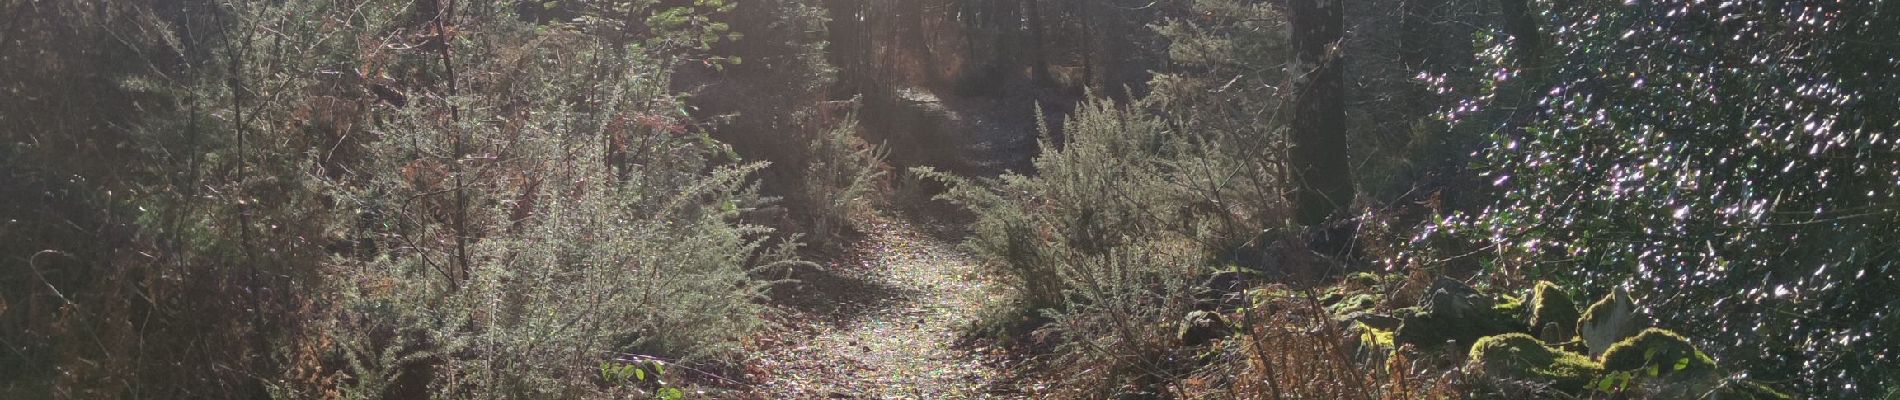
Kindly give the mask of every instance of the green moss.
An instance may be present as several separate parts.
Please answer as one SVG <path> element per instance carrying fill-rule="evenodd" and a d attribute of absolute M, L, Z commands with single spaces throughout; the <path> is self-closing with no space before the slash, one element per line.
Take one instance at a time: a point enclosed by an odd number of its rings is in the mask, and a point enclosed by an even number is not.
<path fill-rule="evenodd" d="M 1581 316 L 1578 322 L 1576 331 L 1588 347 L 1592 356 L 1599 356 L 1615 343 L 1634 336 L 1647 325 L 1639 321 L 1633 299 L 1624 287 L 1617 287 L 1614 291 L 1590 306 Z"/>
<path fill-rule="evenodd" d="M 1406 307 L 1393 310 L 1392 309 L 1391 316 L 1402 320 L 1416 317 L 1424 313 L 1424 309 L 1422 307 L 1414 306 L 1412 307 Z"/>
<path fill-rule="evenodd" d="M 1361 324 L 1357 324 L 1360 330 L 1360 339 L 1362 344 L 1376 348 L 1391 349 L 1396 347 L 1394 331 L 1383 330 Z"/>
<path fill-rule="evenodd" d="M 1538 381 L 1549 384 L 1552 388 L 1569 393 L 1582 393 L 1603 371 L 1603 366 L 1583 355 L 1553 348 L 1527 334 L 1511 333 L 1481 338 L 1470 349 L 1469 367 L 1486 376 L 1501 379 Z"/>
<path fill-rule="evenodd" d="M 1501 295 L 1499 301 L 1493 305 L 1493 311 L 1503 316 L 1512 317 L 1522 315 L 1525 304 L 1524 300 L 1518 297 L 1509 295 Z"/>
<path fill-rule="evenodd" d="M 1380 275 L 1369 272 L 1358 272 L 1348 275 L 1345 281 L 1351 283 L 1363 286 L 1369 288 L 1377 288 L 1383 286 L 1384 280 Z"/>
<path fill-rule="evenodd" d="M 1606 369 L 1616 371 L 1647 371 L 1650 376 L 1668 376 L 1680 373 L 1698 373 L 1715 371 L 1715 360 L 1694 346 L 1687 338 L 1668 330 L 1657 328 L 1649 328 L 1635 336 L 1619 342 L 1609 347 L 1603 355 L 1603 364 Z"/>
<path fill-rule="evenodd" d="M 1344 287 L 1335 285 L 1337 286 L 1326 287 L 1318 292 L 1318 299 L 1321 304 L 1329 306 L 1335 305 L 1347 299 L 1348 294 Z"/>
<path fill-rule="evenodd" d="M 1539 333 L 1546 332 L 1546 327 L 1555 324 L 1554 330 L 1560 337 L 1543 337 L 1544 340 L 1566 340 L 1576 332 L 1576 324 L 1580 317 L 1576 304 L 1559 286 L 1547 281 L 1539 281 L 1534 288 L 1530 302 L 1531 307 L 1529 322 L 1530 332 Z"/>
<path fill-rule="evenodd" d="M 1489 299 L 1475 293 L 1463 296 L 1442 294 L 1430 301 L 1439 307 L 1416 307 L 1395 312 L 1393 316 L 1400 316 L 1403 321 L 1396 334 L 1397 342 L 1412 344 L 1421 348 L 1435 348 L 1454 341 L 1461 348 L 1469 346 L 1482 337 L 1525 330 L 1521 319 L 1516 317 L 1523 306 L 1522 300 L 1508 295 L 1495 304 Z"/>
<path fill-rule="evenodd" d="M 1397 344 L 1394 339 L 1394 331 L 1381 329 L 1358 322 L 1354 322 L 1349 331 L 1357 337 L 1353 347 L 1355 353 L 1360 360 L 1372 363 L 1376 365 L 1390 357 L 1397 348 Z"/>
<path fill-rule="evenodd" d="M 1335 315 L 1343 315 L 1357 311 L 1368 310 L 1376 308 L 1380 297 L 1376 294 L 1364 293 L 1347 296 L 1343 300 L 1328 307 L 1330 312 Z"/>
<path fill-rule="evenodd" d="M 1588 306 L 1578 319 L 1581 321 L 1591 321 L 1604 317 L 1600 314 L 1606 314 L 1614 303 L 1616 298 L 1615 293 L 1602 298 Z"/>

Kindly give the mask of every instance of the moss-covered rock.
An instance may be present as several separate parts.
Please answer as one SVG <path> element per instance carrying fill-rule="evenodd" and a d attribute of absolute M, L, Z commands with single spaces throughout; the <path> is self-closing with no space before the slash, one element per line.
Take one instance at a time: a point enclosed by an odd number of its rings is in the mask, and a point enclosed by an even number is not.
<path fill-rule="evenodd" d="M 1637 398 L 1697 398 L 1783 400 L 1793 397 L 1760 382 L 1743 379 L 1731 379 L 1714 360 L 1683 336 L 1661 328 L 1648 328 L 1633 336 L 1611 345 L 1600 359 L 1604 374 L 1593 384 L 1596 390 L 1621 393 Z"/>
<path fill-rule="evenodd" d="M 1360 293 L 1346 296 L 1341 300 L 1328 306 L 1328 311 L 1334 315 L 1344 315 L 1359 311 L 1371 310 L 1377 306 L 1380 299 L 1378 295 L 1370 293 Z"/>
<path fill-rule="evenodd" d="M 1603 355 L 1602 362 L 1605 369 L 1613 371 L 1646 371 L 1648 376 L 1665 377 L 1681 374 L 1700 374 L 1714 371 L 1716 367 L 1714 360 L 1683 336 L 1668 330 L 1657 328 L 1648 328 L 1635 336 L 1611 345 Z"/>
<path fill-rule="evenodd" d="M 1386 278 L 1379 274 L 1368 272 L 1355 272 L 1347 276 L 1343 283 L 1357 285 L 1366 288 L 1382 288 L 1386 281 Z"/>
<path fill-rule="evenodd" d="M 1385 330 L 1361 324 L 1360 335 L 1361 333 L 1361 342 L 1373 347 L 1389 350 L 1395 348 L 1396 345 L 1393 331 Z"/>
<path fill-rule="evenodd" d="M 1397 344 L 1394 339 L 1394 331 L 1374 327 L 1359 323 L 1355 323 L 1348 328 L 1349 342 L 1358 358 L 1369 363 L 1369 365 L 1377 365 L 1384 362 L 1397 348 Z"/>
<path fill-rule="evenodd" d="M 1401 316 L 1402 322 L 1395 334 L 1398 343 L 1412 344 L 1421 348 L 1437 347 L 1454 341 L 1459 348 L 1465 348 L 1481 337 L 1523 331 L 1523 322 L 1511 311 L 1515 307 L 1520 307 L 1521 303 L 1509 301 L 1498 303 L 1455 280 L 1441 278 L 1418 307 L 1396 311 L 1393 316 Z"/>
<path fill-rule="evenodd" d="M 1356 311 L 1337 317 L 1335 320 L 1345 326 L 1351 326 L 1354 324 L 1363 324 L 1370 327 L 1388 331 L 1396 330 L 1402 322 L 1400 318 L 1371 311 Z"/>
<path fill-rule="evenodd" d="M 1636 313 L 1636 305 L 1626 288 L 1618 286 L 1611 294 L 1592 304 L 1583 314 L 1578 321 L 1577 332 L 1589 349 L 1592 356 L 1601 355 L 1613 344 L 1635 335 L 1647 326 Z"/>
<path fill-rule="evenodd" d="M 1501 315 L 1520 319 L 1525 313 L 1526 304 L 1523 298 L 1506 294 L 1499 297 L 1492 307 L 1494 312 Z"/>
<path fill-rule="evenodd" d="M 1575 394 L 1587 390 L 1603 371 L 1603 367 L 1586 356 L 1553 348 L 1527 334 L 1518 333 L 1482 337 L 1471 347 L 1467 367 L 1469 371 L 1488 378 L 1545 383 L 1555 390 Z"/>
<path fill-rule="evenodd" d="M 1532 332 L 1537 334 L 1541 340 L 1554 343 L 1568 341 L 1576 331 L 1576 326 L 1580 316 L 1576 304 L 1559 286 L 1547 281 L 1540 281 L 1535 285 L 1530 299 L 1529 326 Z"/>

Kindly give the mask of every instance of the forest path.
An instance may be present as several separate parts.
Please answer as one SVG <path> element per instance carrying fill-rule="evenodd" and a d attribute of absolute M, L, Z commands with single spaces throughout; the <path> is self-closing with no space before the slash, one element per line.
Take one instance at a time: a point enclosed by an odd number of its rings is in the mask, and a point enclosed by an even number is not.
<path fill-rule="evenodd" d="M 773 293 L 774 300 L 791 311 L 782 325 L 788 329 L 760 341 L 761 354 L 748 369 L 757 384 L 752 391 L 755 398 L 956 399 L 1001 397 L 1009 391 L 991 386 L 1001 374 L 986 358 L 983 348 L 970 349 L 958 344 L 959 331 L 973 323 L 987 298 L 998 295 L 999 287 L 978 274 L 976 261 L 953 245 L 925 231 L 926 227 L 882 213 L 861 223 L 863 235 L 835 261 L 821 268 L 793 270 L 788 278 L 798 280 Z"/>
<path fill-rule="evenodd" d="M 1059 127 L 1077 99 L 1055 91 L 1022 88 L 1000 95 L 963 96 L 936 92 L 920 88 L 893 88 L 866 95 L 860 117 L 863 122 L 867 139 L 874 143 L 884 143 L 891 151 L 889 162 L 897 167 L 928 166 L 944 171 L 969 176 L 994 176 L 1007 172 L 1028 173 L 1033 169 L 1032 160 L 1038 151 L 1039 122 L 1036 109 L 1044 109 L 1048 127 Z"/>

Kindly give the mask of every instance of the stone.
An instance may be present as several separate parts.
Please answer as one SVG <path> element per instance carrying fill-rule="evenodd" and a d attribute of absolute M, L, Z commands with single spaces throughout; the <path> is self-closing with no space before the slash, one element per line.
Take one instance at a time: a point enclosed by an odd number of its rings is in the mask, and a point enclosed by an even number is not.
<path fill-rule="evenodd" d="M 1357 272 L 1348 275 L 1344 282 L 1360 286 L 1366 288 L 1381 288 L 1384 284 L 1385 280 L 1381 275 L 1370 272 Z"/>
<path fill-rule="evenodd" d="M 1577 325 L 1577 333 L 1590 351 L 1591 356 L 1601 355 L 1613 344 L 1635 335 L 1647 326 L 1640 321 L 1636 311 L 1636 304 L 1625 287 L 1619 286 L 1613 292 L 1589 307 L 1581 316 Z"/>
<path fill-rule="evenodd" d="M 1603 371 L 1603 366 L 1584 355 L 1553 348 L 1525 333 L 1509 333 L 1480 338 L 1470 351 L 1466 370 L 1487 378 L 1516 381 L 1530 381 L 1545 384 L 1558 391 L 1573 394 L 1585 392 Z"/>
<path fill-rule="evenodd" d="M 1388 315 L 1384 315 L 1371 311 L 1357 311 L 1343 315 L 1337 319 L 1342 325 L 1349 326 L 1356 324 L 1363 324 L 1369 327 L 1389 331 L 1395 330 L 1402 324 L 1403 320 L 1398 317 Z"/>
<path fill-rule="evenodd" d="M 1441 277 L 1418 307 L 1409 310 L 1403 309 L 1394 312 L 1394 316 L 1400 316 L 1403 321 L 1395 334 L 1397 342 L 1423 347 L 1434 347 L 1453 341 L 1460 346 L 1468 346 L 1481 337 L 1525 330 L 1521 321 L 1511 310 L 1522 305 L 1515 302 L 1500 304 L 1458 281 Z"/>
<path fill-rule="evenodd" d="M 1551 343 L 1569 342 L 1571 336 L 1576 332 L 1576 326 L 1580 316 L 1577 305 L 1559 286 L 1547 281 L 1539 281 L 1535 286 L 1530 297 L 1529 327 L 1537 329 L 1541 340 Z"/>
<path fill-rule="evenodd" d="M 1236 267 L 1230 267 L 1213 273 L 1204 279 L 1200 289 L 1194 292 L 1195 308 L 1201 310 L 1231 310 L 1243 307 L 1247 304 L 1244 292 L 1254 284 L 1253 276 L 1258 273 Z"/>
<path fill-rule="evenodd" d="M 1664 329 L 1648 328 L 1629 338 L 1619 341 L 1608 348 L 1600 359 L 1607 373 L 1603 385 L 1612 388 L 1626 382 L 1634 382 L 1641 395 L 1648 398 L 1694 398 L 1713 393 L 1725 394 L 1718 398 L 1757 398 L 1747 392 L 1754 387 L 1743 381 L 1726 382 L 1714 360 L 1683 336 Z"/>
<path fill-rule="evenodd" d="M 1364 293 L 1346 296 L 1341 300 L 1328 306 L 1329 312 L 1335 315 L 1344 315 L 1359 311 L 1366 311 L 1377 307 L 1379 300 L 1379 296 L 1375 294 Z"/>
<path fill-rule="evenodd" d="M 1198 346 L 1210 343 L 1214 340 L 1226 337 L 1233 333 L 1233 328 L 1226 318 L 1215 312 L 1205 311 L 1194 311 L 1187 314 L 1180 323 L 1177 329 L 1177 339 L 1186 346 Z"/>
<path fill-rule="evenodd" d="M 1354 323 L 1347 328 L 1348 342 L 1358 359 L 1371 365 L 1377 365 L 1384 362 L 1397 348 L 1397 344 L 1394 340 L 1394 332 L 1388 329 L 1381 329 L 1361 323 Z"/>
<path fill-rule="evenodd" d="M 1714 360 L 1683 336 L 1668 330 L 1657 328 L 1648 328 L 1634 336 L 1611 345 L 1603 354 L 1602 361 L 1604 368 L 1611 371 L 1642 371 L 1653 377 L 1666 377 L 1683 374 L 1695 374 L 1713 372 L 1716 367 Z"/>

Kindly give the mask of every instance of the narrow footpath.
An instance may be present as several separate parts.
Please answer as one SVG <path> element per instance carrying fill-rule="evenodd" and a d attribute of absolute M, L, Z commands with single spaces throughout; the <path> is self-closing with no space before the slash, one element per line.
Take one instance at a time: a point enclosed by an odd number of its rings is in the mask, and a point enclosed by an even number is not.
<path fill-rule="evenodd" d="M 984 349 L 958 346 L 958 333 L 974 321 L 987 297 L 999 295 L 997 285 L 986 282 L 969 255 L 904 220 L 880 214 L 863 223 L 863 236 L 837 261 L 818 269 L 792 271 L 790 278 L 798 280 L 773 293 L 774 300 L 789 309 L 782 322 L 785 331 L 760 340 L 761 356 L 747 369 L 757 384 L 749 397 L 773 399 L 942 399 L 1011 398 L 1013 392 L 992 385 L 999 373 L 985 359 Z"/>

